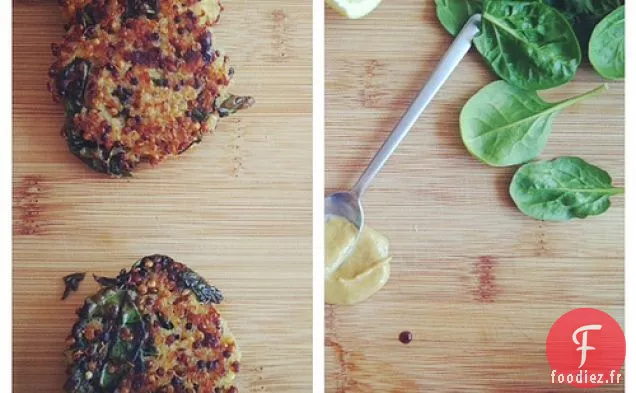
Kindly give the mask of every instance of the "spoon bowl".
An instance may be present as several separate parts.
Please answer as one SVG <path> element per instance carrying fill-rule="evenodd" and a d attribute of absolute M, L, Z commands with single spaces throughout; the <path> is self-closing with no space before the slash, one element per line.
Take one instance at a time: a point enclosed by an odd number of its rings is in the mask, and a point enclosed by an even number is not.
<path fill-rule="evenodd" d="M 347 220 L 355 226 L 359 232 L 361 232 L 364 224 L 364 211 L 359 199 L 353 192 L 336 192 L 327 196 L 325 200 L 325 221 L 334 216 L 341 217 Z"/>

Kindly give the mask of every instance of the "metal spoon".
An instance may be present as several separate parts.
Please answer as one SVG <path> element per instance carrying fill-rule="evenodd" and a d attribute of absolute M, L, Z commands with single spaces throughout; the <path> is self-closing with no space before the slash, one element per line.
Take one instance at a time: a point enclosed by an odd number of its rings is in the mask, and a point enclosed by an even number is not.
<path fill-rule="evenodd" d="M 364 213 L 361 200 L 364 193 L 391 155 L 413 126 L 424 110 L 471 47 L 472 39 L 480 32 L 481 14 L 474 14 L 468 21 L 452 43 L 432 74 L 429 80 L 400 120 L 390 135 L 376 154 L 358 180 L 351 191 L 333 193 L 325 198 L 325 221 L 334 216 L 338 216 L 346 219 L 358 229 L 358 234 L 362 231 L 364 224 Z"/>

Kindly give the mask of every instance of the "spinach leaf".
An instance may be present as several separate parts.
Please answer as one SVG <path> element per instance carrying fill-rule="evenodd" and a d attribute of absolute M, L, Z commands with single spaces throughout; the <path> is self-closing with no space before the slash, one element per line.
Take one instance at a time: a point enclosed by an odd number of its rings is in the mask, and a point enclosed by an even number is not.
<path fill-rule="evenodd" d="M 523 213 L 538 220 L 555 221 L 563 221 L 575 218 L 583 218 L 604 213 L 610 206 L 610 196 L 623 194 L 624 188 L 613 187 L 611 177 L 607 172 L 576 157 L 562 157 L 551 161 L 544 161 L 527 164 L 518 169 L 512 180 L 509 191 L 514 202 Z"/>
<path fill-rule="evenodd" d="M 129 18 L 135 18 L 145 16 L 151 19 L 156 19 L 160 8 L 158 0 L 127 0 L 127 11 L 126 16 Z"/>
<path fill-rule="evenodd" d="M 497 75 L 516 87 L 528 90 L 540 90 L 555 87 L 565 83 L 573 78 L 581 61 L 581 51 L 576 37 L 570 25 L 563 15 L 553 7 L 537 1 L 496 0 L 487 0 L 483 14 L 482 31 L 474 40 L 475 46 Z"/>
<path fill-rule="evenodd" d="M 248 108 L 254 104 L 254 100 L 253 97 L 247 96 L 237 96 L 230 94 L 224 97 L 218 97 L 215 103 L 215 109 L 217 110 L 219 117 L 223 118 L 232 114 L 239 110 Z"/>
<path fill-rule="evenodd" d="M 454 36 L 460 31 L 471 16 L 482 11 L 483 5 L 483 0 L 435 0 L 437 16 L 442 25 L 448 32 Z"/>
<path fill-rule="evenodd" d="M 144 320 L 133 299 L 134 293 L 127 290 L 111 290 L 118 296 L 120 303 L 117 311 L 116 322 L 112 336 L 102 368 L 99 380 L 100 391 L 114 391 L 121 381 L 130 371 L 135 363 L 142 354 L 142 347 L 147 337 L 148 329 Z M 109 370 L 109 365 L 114 366 L 115 372 Z"/>
<path fill-rule="evenodd" d="M 624 4 L 624 0 L 543 0 L 544 3 L 553 7 L 560 11 L 566 19 L 571 25 L 579 41 L 580 47 L 582 51 L 586 51 L 592 31 L 597 24 L 606 16 L 619 7 Z M 482 12 L 484 0 L 435 0 L 437 17 L 445 29 L 454 36 L 459 32 L 470 16 L 476 13 Z"/>
<path fill-rule="evenodd" d="M 65 300 L 70 294 L 70 293 L 78 290 L 80 282 L 84 280 L 86 273 L 80 272 L 78 273 L 74 273 L 64 276 L 63 280 L 65 284 L 65 289 L 63 293 L 62 300 Z"/>
<path fill-rule="evenodd" d="M 590 37 L 595 26 L 607 15 L 624 4 L 624 0 L 544 0 L 545 4 L 549 4 L 561 11 L 573 27 L 583 51 L 587 50 Z"/>
<path fill-rule="evenodd" d="M 469 100 L 461 111 L 460 120 L 461 137 L 468 150 L 479 159 L 492 166 L 507 166 L 521 164 L 537 157 L 544 148 L 551 130 L 552 122 L 558 112 L 582 100 L 607 90 L 607 85 L 603 85 L 587 93 L 555 103 L 547 103 L 538 96 L 536 92 L 519 89 L 503 81 L 496 81 L 483 88 Z"/>
<path fill-rule="evenodd" d="M 66 109 L 67 115 L 72 117 L 75 114 L 81 111 L 84 106 L 84 97 L 86 88 L 88 82 L 91 63 L 81 58 L 76 58 L 61 72 L 56 76 L 56 88 L 58 93 L 63 99 Z"/>
<path fill-rule="evenodd" d="M 610 79 L 624 79 L 625 69 L 625 12 L 624 5 L 607 16 L 597 25 L 592 34 L 589 46 L 589 56 L 590 62 L 596 71 L 605 78 Z"/>

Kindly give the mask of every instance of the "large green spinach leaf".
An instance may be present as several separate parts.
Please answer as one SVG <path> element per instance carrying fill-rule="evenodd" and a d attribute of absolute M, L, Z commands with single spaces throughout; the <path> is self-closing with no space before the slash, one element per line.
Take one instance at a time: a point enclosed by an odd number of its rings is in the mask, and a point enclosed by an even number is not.
<path fill-rule="evenodd" d="M 577 36 L 582 50 L 587 50 L 590 37 L 595 26 L 607 15 L 624 4 L 624 0 L 543 0 L 546 4 L 550 4 L 562 12 L 566 18 L 572 25 Z"/>
<path fill-rule="evenodd" d="M 595 26 L 607 15 L 619 7 L 624 4 L 624 0 L 543 0 L 544 3 L 553 7 L 560 11 L 571 25 L 579 41 L 580 47 L 583 52 L 587 50 L 590 37 Z M 470 16 L 476 13 L 481 13 L 483 9 L 484 0 L 435 0 L 437 16 L 444 28 L 454 36 L 459 32 Z"/>
<path fill-rule="evenodd" d="M 625 69 L 625 7 L 622 6 L 607 16 L 597 25 L 592 34 L 589 46 L 589 56 L 590 62 L 596 71 L 605 78 L 610 79 L 624 79 Z"/>
<path fill-rule="evenodd" d="M 483 12 L 482 31 L 474 40 L 475 46 L 492 68 L 496 74 L 514 86 L 528 90 L 542 90 L 558 86 L 567 82 L 573 78 L 581 61 L 581 51 L 576 37 L 570 25 L 563 15 L 554 8 L 538 1 L 494 0 L 487 0 Z"/>
<path fill-rule="evenodd" d="M 538 96 L 536 92 L 519 89 L 503 81 L 496 81 L 483 88 L 469 100 L 461 111 L 460 120 L 461 137 L 468 150 L 479 159 L 492 166 L 506 166 L 522 164 L 537 157 L 545 147 L 551 128 L 554 117 L 562 110 L 586 98 L 607 90 L 607 85 L 603 85 L 587 93 L 555 103 L 547 103 Z"/>
<path fill-rule="evenodd" d="M 512 180 L 509 191 L 514 202 L 523 213 L 538 220 L 555 221 L 563 221 L 575 218 L 583 218 L 604 213 L 610 206 L 610 197 L 624 192 L 623 188 L 613 187 L 611 177 L 607 172 L 576 157 L 564 157 L 549 161 L 545 161 L 526 164 L 518 169 Z"/>
<path fill-rule="evenodd" d="M 435 0 L 437 17 L 444 28 L 452 35 L 457 35 L 471 16 L 482 11 L 483 5 L 483 0 Z"/>

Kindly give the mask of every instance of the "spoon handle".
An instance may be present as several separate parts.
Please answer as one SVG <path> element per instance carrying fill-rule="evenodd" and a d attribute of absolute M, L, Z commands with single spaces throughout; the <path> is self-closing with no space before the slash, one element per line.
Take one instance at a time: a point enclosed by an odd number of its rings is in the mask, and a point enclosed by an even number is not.
<path fill-rule="evenodd" d="M 429 80 L 400 120 L 390 135 L 376 154 L 358 180 L 352 191 L 360 198 L 391 155 L 410 130 L 430 102 L 471 47 L 472 40 L 480 31 L 481 14 L 476 14 L 471 17 L 457 36 L 433 72 Z"/>

